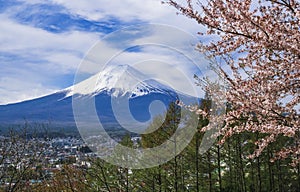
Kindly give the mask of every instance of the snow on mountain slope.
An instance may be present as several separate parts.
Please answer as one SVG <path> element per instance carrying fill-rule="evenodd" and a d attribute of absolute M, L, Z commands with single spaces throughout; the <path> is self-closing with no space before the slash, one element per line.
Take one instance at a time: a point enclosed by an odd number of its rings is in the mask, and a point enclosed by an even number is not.
<path fill-rule="evenodd" d="M 66 97 L 72 96 L 76 94 L 83 95 L 96 95 L 102 92 L 106 92 L 115 97 L 123 96 L 129 94 L 131 98 L 151 93 L 151 92 L 164 93 L 168 92 L 172 90 L 172 88 L 165 86 L 154 80 L 149 78 L 132 67 L 128 65 L 119 65 L 115 66 L 107 66 L 104 70 L 93 76 L 83 81 L 62 91 L 67 92 Z"/>
<path fill-rule="evenodd" d="M 126 122 L 131 122 L 129 117 L 123 114 L 129 114 L 132 120 L 143 122 L 151 121 L 151 118 L 163 113 L 170 102 L 174 102 L 179 99 L 188 104 L 199 102 L 198 98 L 193 97 L 179 92 L 167 86 L 147 77 L 128 65 L 118 65 L 116 66 L 109 66 L 97 74 L 81 82 L 70 87 L 52 94 L 38 98 L 8 105 L 0 105 L 0 123 L 11 124 L 23 123 L 25 119 L 32 122 L 52 122 L 52 124 L 58 124 L 61 126 L 75 126 L 74 111 L 74 102 L 76 107 L 81 106 L 85 107 L 90 104 L 85 110 L 78 110 L 83 112 L 82 116 L 87 118 L 91 117 L 90 112 L 94 112 L 94 107 L 96 110 L 96 114 L 101 122 L 110 126 L 119 127 L 120 114 Z"/>

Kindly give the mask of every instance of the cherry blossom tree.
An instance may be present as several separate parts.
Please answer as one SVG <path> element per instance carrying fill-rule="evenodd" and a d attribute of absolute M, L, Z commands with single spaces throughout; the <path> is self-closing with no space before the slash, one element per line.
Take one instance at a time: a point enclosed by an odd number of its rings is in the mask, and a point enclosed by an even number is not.
<path fill-rule="evenodd" d="M 223 136 L 222 142 L 234 134 L 245 132 L 254 132 L 263 133 L 264 138 L 259 139 L 256 143 L 258 147 L 252 156 L 259 156 L 264 148 L 281 136 L 291 137 L 292 142 L 286 144 L 277 154 L 275 158 L 282 158 L 291 157 L 296 165 L 300 160 L 300 109 L 300 6 L 299 2 L 292 0 L 253 1 L 249 0 L 212 0 L 205 2 L 186 0 L 186 4 L 181 4 L 173 0 L 169 0 L 164 2 L 176 8 L 178 12 L 194 20 L 207 29 L 205 33 L 198 33 L 203 37 L 211 36 L 209 42 L 198 44 L 199 51 L 204 52 L 217 61 L 220 73 L 228 85 L 225 97 L 230 106 L 230 110 L 225 115 L 225 125 L 220 132 Z M 217 94 L 214 90 L 207 88 L 211 95 Z"/>

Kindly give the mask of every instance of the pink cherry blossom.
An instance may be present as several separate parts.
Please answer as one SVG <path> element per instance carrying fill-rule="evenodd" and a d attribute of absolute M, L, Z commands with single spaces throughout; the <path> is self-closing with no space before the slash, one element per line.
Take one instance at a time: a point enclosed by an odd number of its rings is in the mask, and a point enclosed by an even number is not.
<path fill-rule="evenodd" d="M 225 125 L 220 132 L 223 136 L 222 142 L 232 135 L 246 131 L 264 133 L 268 136 L 257 142 L 258 148 L 252 156 L 258 156 L 266 146 L 272 142 L 280 135 L 296 138 L 294 144 L 287 146 L 277 153 L 277 158 L 292 157 L 295 164 L 299 163 L 300 145 L 300 78 L 300 3 L 294 0 L 287 1 L 281 0 L 260 1 L 242 0 L 210 0 L 205 5 L 198 1 L 186 0 L 186 5 L 180 4 L 173 0 L 169 0 L 165 2 L 174 7 L 182 14 L 196 21 L 207 29 L 206 34 L 198 33 L 202 36 L 211 36 L 211 41 L 205 44 L 199 43 L 198 49 L 219 61 L 218 66 L 219 72 L 226 81 L 227 85 L 227 91 L 224 97 L 231 106 L 231 110 L 224 117 Z M 209 94 L 218 96 L 219 92 L 207 87 Z"/>

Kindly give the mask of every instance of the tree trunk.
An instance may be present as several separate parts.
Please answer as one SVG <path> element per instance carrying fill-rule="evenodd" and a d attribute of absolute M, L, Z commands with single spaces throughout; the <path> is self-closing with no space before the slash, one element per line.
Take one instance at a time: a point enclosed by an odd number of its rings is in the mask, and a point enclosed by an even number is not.
<path fill-rule="evenodd" d="M 241 188 L 240 190 L 244 192 L 246 191 L 245 178 L 243 163 L 242 151 L 241 144 L 240 136 L 238 134 L 237 139 L 237 146 L 238 156 L 237 154 L 238 160 L 238 166 L 241 184 Z"/>
<path fill-rule="evenodd" d="M 184 160 L 183 156 L 180 156 L 180 159 L 181 163 L 180 168 L 181 182 L 181 191 L 185 191 L 185 181 L 184 177 L 184 175 L 185 177 L 183 168 L 184 166 Z"/>
<path fill-rule="evenodd" d="M 228 139 L 228 156 L 229 160 L 228 158 L 229 166 L 229 179 L 232 183 L 230 185 L 230 189 L 234 190 L 233 189 L 232 186 L 235 186 L 232 181 L 234 181 L 233 176 L 233 172 L 232 174 L 233 169 L 232 166 L 232 162 L 231 157 L 232 159 L 231 154 L 232 156 L 231 151 L 231 141 L 230 143 L 231 139 L 229 137 Z"/>
<path fill-rule="evenodd" d="M 261 178 L 261 174 L 260 163 L 260 159 L 261 158 L 257 157 L 257 167 L 258 181 L 258 192 L 261 192 L 262 190 L 261 181 L 262 183 Z M 257 133 L 256 136 L 256 140 L 260 139 L 259 138 L 259 133 Z"/>
<path fill-rule="evenodd" d="M 252 181 L 250 187 L 250 191 L 255 191 L 257 188 L 255 173 L 254 172 L 255 166 L 252 159 L 250 160 L 251 166 L 251 177 Z"/>
<path fill-rule="evenodd" d="M 258 180 L 258 192 L 261 192 L 262 188 L 261 187 L 261 176 L 260 163 L 260 159 L 261 158 L 257 157 L 257 166 Z"/>
<path fill-rule="evenodd" d="M 281 164 L 281 160 L 277 160 L 277 169 L 278 171 L 277 175 L 278 173 L 278 178 L 279 192 L 283 192 L 282 177 Z"/>
<path fill-rule="evenodd" d="M 208 161 L 208 165 L 209 179 L 209 192 L 212 192 L 212 181 L 211 166 L 211 155 L 209 151 L 207 153 Z"/>
<path fill-rule="evenodd" d="M 174 188 L 175 192 L 178 192 L 178 180 L 177 182 L 178 178 L 177 161 L 177 156 L 175 156 L 174 161 L 174 176 L 175 174 Z"/>
<path fill-rule="evenodd" d="M 217 154 L 218 168 L 218 174 L 219 184 L 219 188 L 220 192 L 222 191 L 222 185 L 221 170 L 221 161 L 220 157 L 221 159 L 220 154 L 220 145 L 217 145 Z"/>
<path fill-rule="evenodd" d="M 270 149 L 268 147 L 267 151 L 268 157 L 268 164 L 269 176 L 269 180 L 270 190 L 271 192 L 274 191 L 274 177 L 273 173 L 272 164 L 270 161 L 270 160 L 272 156 Z"/>
<path fill-rule="evenodd" d="M 195 152 L 196 168 L 196 192 L 199 192 L 199 133 L 196 133 L 196 148 Z"/>

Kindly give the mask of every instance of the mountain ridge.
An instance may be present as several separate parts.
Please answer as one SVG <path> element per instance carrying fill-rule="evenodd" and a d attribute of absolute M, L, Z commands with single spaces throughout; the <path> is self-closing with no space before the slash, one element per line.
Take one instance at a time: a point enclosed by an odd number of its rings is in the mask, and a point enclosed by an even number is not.
<path fill-rule="evenodd" d="M 87 95 L 91 94 L 92 95 L 98 94 L 104 91 L 110 92 L 114 97 L 123 96 L 128 93 L 131 93 L 131 97 L 141 96 L 148 93 L 152 91 L 156 91 L 156 92 L 160 91 L 173 90 L 169 87 L 160 83 L 155 80 L 149 78 L 129 65 L 124 64 L 122 65 L 112 66 L 108 66 L 102 71 L 85 80 L 63 90 L 69 92 L 66 96 L 71 96 L 75 94 Z"/>
<path fill-rule="evenodd" d="M 112 104 L 112 100 L 116 101 L 121 100 L 128 100 L 129 109 L 134 119 L 141 122 L 145 122 L 151 120 L 152 116 L 149 112 L 149 107 L 153 102 L 158 100 L 167 107 L 169 103 L 178 100 L 178 95 L 190 103 L 197 102 L 197 98 L 183 94 L 177 92 L 171 88 L 147 77 L 129 65 L 118 65 L 116 66 L 110 66 L 97 74 L 77 84 L 57 92 L 38 98 L 21 102 L 5 105 L 0 105 L 0 124 L 13 124 L 24 123 L 25 119 L 31 122 L 49 122 L 63 126 L 76 126 L 72 104 L 72 99 L 84 99 L 88 102 L 94 102 L 97 113 L 101 123 L 112 125 L 119 126 L 118 121 L 115 116 Z M 157 110 L 157 115 L 163 111 Z"/>

